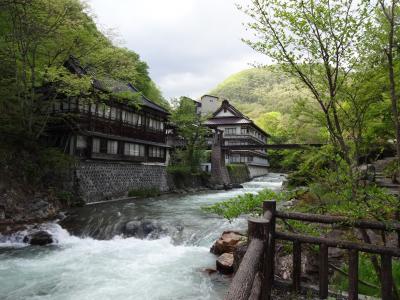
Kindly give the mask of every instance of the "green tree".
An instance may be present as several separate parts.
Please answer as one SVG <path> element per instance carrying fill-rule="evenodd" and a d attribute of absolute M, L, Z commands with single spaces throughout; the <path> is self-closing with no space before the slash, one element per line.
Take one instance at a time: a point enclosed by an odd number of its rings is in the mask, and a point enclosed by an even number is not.
<path fill-rule="evenodd" d="M 369 4 L 363 1 L 356 3 L 352 1 L 340 0 L 301 1 L 289 0 L 281 1 L 253 0 L 251 5 L 245 10 L 254 21 L 248 25 L 256 33 L 257 41 L 246 40 L 248 44 L 256 50 L 267 55 L 280 64 L 283 70 L 303 83 L 309 90 L 320 107 L 331 141 L 336 147 L 341 156 L 349 166 L 353 165 L 350 148 L 346 141 L 342 121 L 339 115 L 339 93 L 346 82 L 353 67 L 359 63 L 357 49 L 361 46 L 364 29 L 369 20 Z M 350 167 L 348 172 L 352 172 Z"/>
<path fill-rule="evenodd" d="M 176 126 L 179 137 L 183 139 L 185 145 L 182 150 L 177 150 L 177 159 L 175 163 L 182 166 L 187 166 L 192 173 L 197 173 L 200 169 L 200 164 L 205 154 L 206 146 L 205 140 L 208 129 L 203 124 L 203 120 L 199 114 L 197 114 L 195 102 L 191 99 L 187 97 L 180 97 L 180 99 L 175 101 L 176 108 L 172 110 L 170 121 Z"/>

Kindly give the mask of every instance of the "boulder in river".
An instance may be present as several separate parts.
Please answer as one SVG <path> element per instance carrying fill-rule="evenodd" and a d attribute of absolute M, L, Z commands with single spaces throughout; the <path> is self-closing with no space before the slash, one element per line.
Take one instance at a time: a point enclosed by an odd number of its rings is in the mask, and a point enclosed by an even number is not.
<path fill-rule="evenodd" d="M 31 245 L 35 245 L 42 246 L 53 243 L 53 238 L 51 234 L 46 231 L 42 230 L 41 230 L 29 234 L 24 237 L 23 241 L 24 243 L 28 243 Z"/>
<path fill-rule="evenodd" d="M 147 238 L 156 239 L 166 235 L 174 235 L 178 233 L 182 232 L 183 228 L 179 223 L 174 227 L 169 227 L 162 224 L 156 221 L 148 220 L 134 220 L 128 222 L 125 224 L 124 233 L 126 237 Z"/>
<path fill-rule="evenodd" d="M 232 253 L 225 253 L 221 255 L 217 258 L 216 265 L 218 271 L 223 274 L 232 274 L 233 272 L 233 264 L 234 258 Z"/>
<path fill-rule="evenodd" d="M 232 188 L 237 189 L 243 189 L 244 188 L 242 184 L 237 183 L 233 183 L 232 186 Z"/>
<path fill-rule="evenodd" d="M 239 232 L 235 231 L 224 231 L 221 237 L 216 241 L 212 247 L 211 246 L 210 252 L 217 255 L 220 255 L 224 253 L 233 253 L 236 247 L 243 244 L 246 240 L 245 236 Z"/>

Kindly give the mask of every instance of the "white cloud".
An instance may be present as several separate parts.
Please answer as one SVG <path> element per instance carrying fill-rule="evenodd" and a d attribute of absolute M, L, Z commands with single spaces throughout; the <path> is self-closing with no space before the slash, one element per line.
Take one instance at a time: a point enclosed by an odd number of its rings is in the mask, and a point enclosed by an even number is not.
<path fill-rule="evenodd" d="M 149 64 L 151 76 L 166 97 L 177 97 L 183 95 L 197 97 L 208 91 L 229 75 L 248 67 L 247 63 L 259 61 L 261 57 L 246 45 L 241 42 L 241 38 L 248 35 L 241 23 L 246 22 L 246 16 L 235 7 L 235 0 L 116 0 L 90 0 L 89 2 L 97 18 L 97 22 L 102 27 L 115 29 L 125 42 L 124 46 L 140 54 L 143 60 Z M 241 0 L 242 4 L 249 0 Z"/>

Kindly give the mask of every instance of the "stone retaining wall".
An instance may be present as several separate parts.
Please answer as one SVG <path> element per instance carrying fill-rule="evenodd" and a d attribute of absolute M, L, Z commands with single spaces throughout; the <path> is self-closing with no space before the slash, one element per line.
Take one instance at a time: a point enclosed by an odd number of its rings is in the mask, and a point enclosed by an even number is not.
<path fill-rule="evenodd" d="M 249 173 L 250 173 L 250 177 L 251 179 L 257 177 L 265 175 L 269 174 L 267 173 L 269 172 L 267 167 L 262 166 L 248 165 Z"/>
<path fill-rule="evenodd" d="M 247 165 L 243 164 L 231 164 L 226 166 L 229 174 L 230 180 L 232 184 L 239 184 L 250 181 L 250 175 L 249 170 Z"/>
<path fill-rule="evenodd" d="M 168 191 L 167 174 L 165 165 L 149 164 L 144 164 L 124 162 L 87 161 L 81 161 L 76 168 L 76 180 L 80 195 L 86 203 L 108 200 L 126 196 L 129 190 L 136 189 L 156 188 L 163 192 Z"/>

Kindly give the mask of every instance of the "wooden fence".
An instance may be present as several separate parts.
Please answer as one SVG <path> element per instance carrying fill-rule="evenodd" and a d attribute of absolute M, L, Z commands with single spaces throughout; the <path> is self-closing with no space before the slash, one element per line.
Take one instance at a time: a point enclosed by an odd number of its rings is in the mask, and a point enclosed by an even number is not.
<path fill-rule="evenodd" d="M 319 299 L 326 299 L 328 295 L 328 247 L 339 248 L 348 250 L 349 282 L 348 299 L 358 300 L 358 277 L 359 251 L 380 256 L 381 296 L 383 300 L 392 300 L 395 293 L 392 274 L 392 257 L 400 257 L 400 223 L 396 222 L 387 223 L 363 220 L 351 221 L 345 218 L 340 217 L 276 211 L 276 201 L 265 201 L 263 205 L 264 214 L 262 218 L 249 218 L 248 223 L 248 230 L 249 244 L 248 249 L 233 279 L 227 294 L 224 300 L 248 300 L 271 299 L 271 291 L 274 285 L 275 245 L 276 239 L 293 242 L 293 267 L 291 287 L 294 292 L 300 292 L 301 284 L 301 253 L 303 244 L 319 245 Z M 287 220 L 295 220 L 313 223 L 327 224 L 358 228 L 365 230 L 369 229 L 392 232 L 397 231 L 398 247 L 387 247 L 370 244 L 323 238 L 285 232 L 276 232 L 276 218 Z"/>

